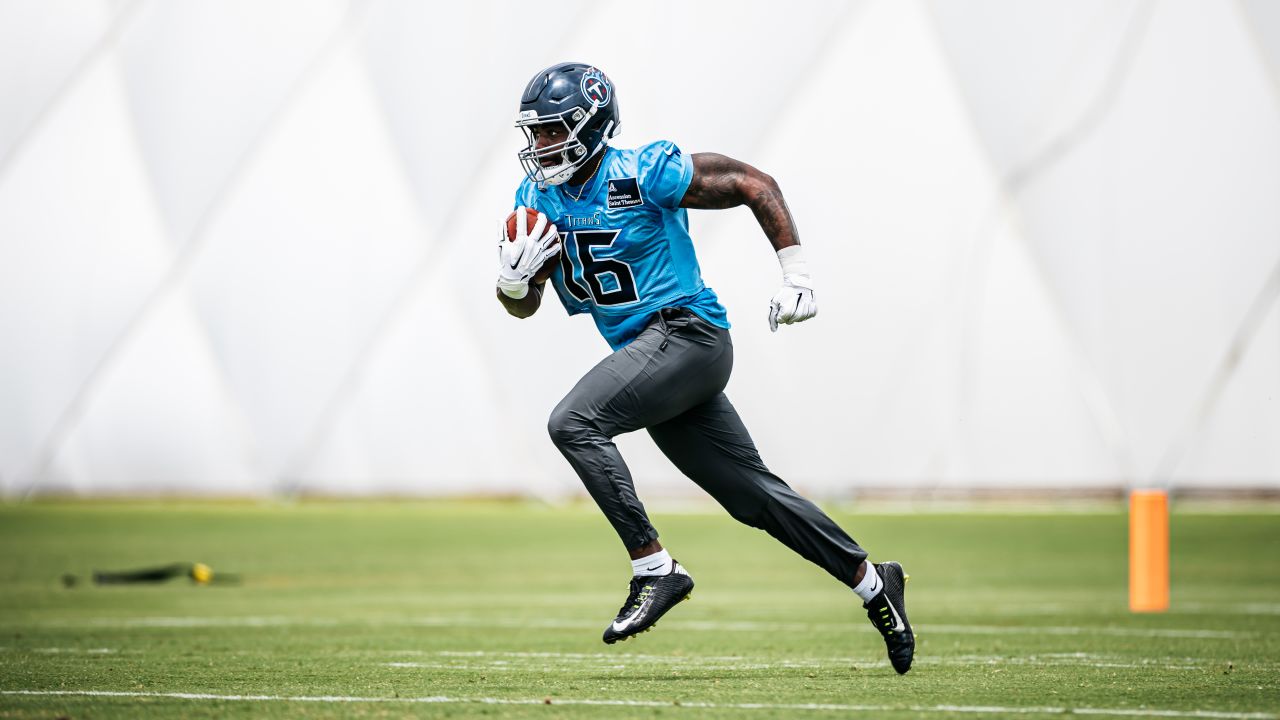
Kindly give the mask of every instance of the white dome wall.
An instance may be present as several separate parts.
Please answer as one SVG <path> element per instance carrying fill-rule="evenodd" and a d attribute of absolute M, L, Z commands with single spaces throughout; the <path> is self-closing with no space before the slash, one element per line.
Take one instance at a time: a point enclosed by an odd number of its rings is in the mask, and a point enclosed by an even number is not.
<path fill-rule="evenodd" d="M 704 271 L 735 323 L 736 372 L 728 390 L 770 465 L 795 485 L 831 497 L 871 488 L 1120 488 L 1135 484 L 1280 488 L 1280 15 L 1261 0 L 1090 2 L 830 0 L 780 8 L 775 2 L 548 2 L 535 40 L 526 14 L 499 0 L 440 6 L 406 0 L 6 3 L 0 10 L 0 493 L 283 493 L 521 494 L 552 498 L 580 492 L 579 483 L 544 434 L 552 406 L 608 350 L 587 318 L 566 319 L 554 299 L 531 321 L 509 319 L 492 298 L 493 232 L 520 178 L 512 118 L 520 89 L 535 69 L 565 58 L 597 62 L 618 84 L 625 146 L 662 138 L 739 157 L 772 173 L 785 189 L 814 268 L 822 314 L 812 323 L 768 333 L 763 312 L 779 276 L 772 254 L 747 210 L 690 213 Z M 619 440 L 646 497 L 696 494 L 641 433 Z"/>

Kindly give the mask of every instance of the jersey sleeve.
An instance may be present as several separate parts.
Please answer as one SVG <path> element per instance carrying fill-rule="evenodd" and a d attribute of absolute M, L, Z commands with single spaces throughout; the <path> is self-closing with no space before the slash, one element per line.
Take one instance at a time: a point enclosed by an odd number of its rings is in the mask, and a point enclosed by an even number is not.
<path fill-rule="evenodd" d="M 537 206 L 539 193 L 536 188 L 535 184 L 526 178 L 518 187 L 515 196 L 512 210 L 520 206 L 529 207 L 541 211 Z"/>
<path fill-rule="evenodd" d="M 644 198 L 663 208 L 672 209 L 678 208 L 693 178 L 693 165 L 691 159 L 683 153 L 677 145 L 668 141 L 658 141 L 642 148 L 639 154 L 638 163 L 639 185 Z"/>

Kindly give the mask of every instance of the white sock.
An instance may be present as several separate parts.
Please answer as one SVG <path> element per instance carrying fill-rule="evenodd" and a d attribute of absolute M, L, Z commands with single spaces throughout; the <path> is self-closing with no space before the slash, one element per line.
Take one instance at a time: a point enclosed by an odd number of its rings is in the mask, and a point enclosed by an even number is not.
<path fill-rule="evenodd" d="M 880 592 L 883 587 L 883 582 L 873 564 L 868 561 L 864 561 L 865 571 L 863 579 L 853 588 L 854 592 L 862 599 L 864 603 L 869 602 Z"/>
<path fill-rule="evenodd" d="M 672 571 L 674 562 L 666 549 L 664 549 L 645 557 L 631 560 L 633 568 L 633 575 L 640 576 L 659 576 L 668 574 Z"/>

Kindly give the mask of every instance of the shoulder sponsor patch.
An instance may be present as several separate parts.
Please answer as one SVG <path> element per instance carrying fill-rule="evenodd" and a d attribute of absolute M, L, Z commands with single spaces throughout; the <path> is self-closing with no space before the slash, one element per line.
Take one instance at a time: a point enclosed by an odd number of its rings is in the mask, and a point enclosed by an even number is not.
<path fill-rule="evenodd" d="M 637 177 L 613 179 L 608 180 L 607 208 L 611 209 L 632 207 L 641 205 L 644 201 L 638 186 Z"/>

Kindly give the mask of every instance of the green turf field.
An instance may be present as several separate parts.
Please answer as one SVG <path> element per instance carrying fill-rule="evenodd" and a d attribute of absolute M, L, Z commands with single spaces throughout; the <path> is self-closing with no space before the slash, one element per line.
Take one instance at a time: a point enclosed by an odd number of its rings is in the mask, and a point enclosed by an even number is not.
<path fill-rule="evenodd" d="M 697 580 L 695 595 L 640 639 L 605 647 L 598 637 L 624 597 L 630 568 L 615 538 L 593 507 L 414 502 L 293 505 L 45 503 L 0 508 L 0 718 L 263 717 L 979 717 L 1083 715 L 1112 717 L 1280 718 L 1280 514 L 1174 512 L 1173 521 L 1174 609 L 1162 615 L 1131 615 L 1126 608 L 1126 520 L 1122 512 L 835 513 L 876 559 L 900 559 L 912 577 L 906 598 L 919 638 L 916 666 L 908 676 L 895 676 L 851 592 L 765 536 L 709 508 L 706 513 L 653 512 L 664 540 Z M 185 581 L 148 587 L 61 587 L 60 574 L 179 561 L 205 561 L 218 570 L 244 573 L 239 587 L 196 587 Z"/>

